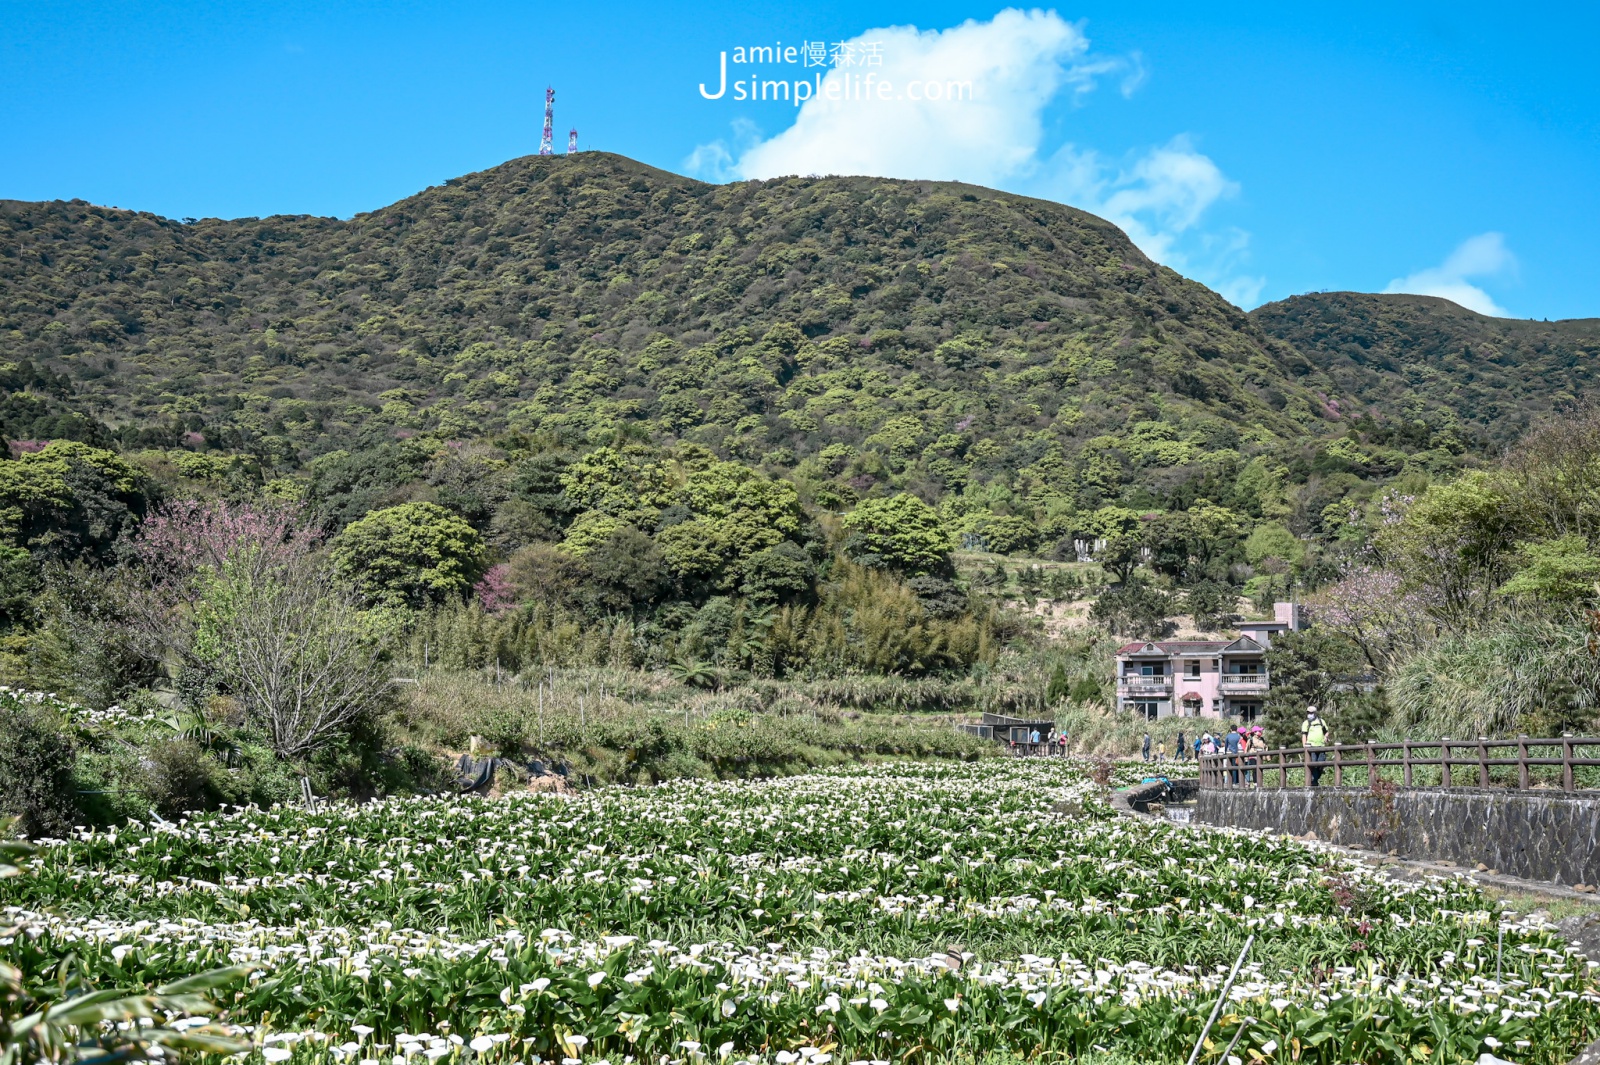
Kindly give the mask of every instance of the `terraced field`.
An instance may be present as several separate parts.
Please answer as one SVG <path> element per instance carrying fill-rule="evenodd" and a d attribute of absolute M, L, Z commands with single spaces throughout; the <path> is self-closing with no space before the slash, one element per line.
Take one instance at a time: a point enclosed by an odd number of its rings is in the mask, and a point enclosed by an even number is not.
<path fill-rule="evenodd" d="M 1201 1060 L 1251 1062 L 1465 1061 L 1489 1050 L 1524 1064 L 1566 1062 L 1600 1019 L 1595 968 L 1549 929 L 1507 917 L 1461 881 L 1398 885 L 1300 843 L 1116 819 L 1082 762 L 999 760 L 956 764 L 891 763 L 757 782 L 695 782 L 494 799 L 404 799 L 357 806 L 257 809 L 81 835 L 46 847 L 30 874 L 0 883 L 0 899 L 24 931 L 0 949 L 23 962 L 76 950 L 97 986 L 148 987 L 218 965 L 253 965 L 248 981 L 221 996 L 222 1022 L 250 1036 L 265 1061 L 379 1063 L 444 1061 L 775 1062 L 781 1065 L 1111 1054 L 1117 1061 L 1185 1061 L 1247 936 L 1256 944 L 1214 1027 Z"/>

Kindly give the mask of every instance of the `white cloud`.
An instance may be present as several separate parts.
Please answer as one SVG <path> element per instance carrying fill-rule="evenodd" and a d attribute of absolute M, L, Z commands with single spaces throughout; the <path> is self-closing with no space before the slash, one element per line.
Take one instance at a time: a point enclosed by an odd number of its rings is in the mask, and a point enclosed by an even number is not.
<path fill-rule="evenodd" d="M 958 180 L 993 186 L 1030 168 L 1043 133 L 1041 120 L 1044 107 L 1066 86 L 1087 92 L 1103 65 L 1081 62 L 1089 44 L 1079 29 L 1052 13 L 1012 11 L 1002 11 L 986 24 L 970 21 L 946 31 L 920 31 L 910 26 L 869 30 L 853 43 L 881 42 L 882 64 L 871 68 L 833 68 L 823 80 L 823 93 L 802 105 L 793 126 L 745 152 L 737 162 L 741 176 L 755 179 L 802 172 Z M 887 83 L 901 99 L 851 98 L 871 74 L 875 85 Z M 943 98 L 946 85 L 970 85 L 970 99 L 908 99 L 910 95 L 927 96 L 934 84 Z M 837 99 L 826 98 L 831 84 L 836 86 Z"/>
<path fill-rule="evenodd" d="M 1119 169 L 1092 151 L 1082 151 L 1071 145 L 1059 149 L 1033 183 L 1039 193 L 1099 214 L 1121 227 L 1146 255 L 1178 270 L 1211 281 L 1222 295 L 1243 307 L 1256 302 L 1266 279 L 1239 274 L 1248 250 L 1249 234 L 1235 227 L 1213 232 L 1200 227 L 1206 213 L 1215 203 L 1237 195 L 1239 188 L 1211 159 L 1195 150 L 1188 136 L 1180 136 L 1135 158 Z"/>
<path fill-rule="evenodd" d="M 715 180 L 801 174 L 843 174 L 964 181 L 1069 203 L 1113 220 L 1148 256 L 1211 284 L 1226 297 L 1246 307 L 1258 298 L 1265 279 L 1241 275 L 1249 236 L 1236 228 L 1211 233 L 1202 224 L 1209 207 L 1238 193 L 1238 187 L 1184 135 L 1118 162 L 1072 144 L 1045 152 L 1045 108 L 1067 95 L 1080 102 L 1105 78 L 1119 78 L 1122 95 L 1134 93 L 1146 70 L 1137 52 L 1125 58 L 1094 56 L 1083 30 L 1052 12 L 1006 9 L 987 22 L 970 21 L 942 31 L 903 26 L 868 30 L 852 43 L 879 42 L 879 67 L 833 68 L 822 81 L 823 93 L 800 104 L 793 126 L 762 141 L 747 128 L 737 132 L 738 150 L 718 142 L 698 147 L 685 163 L 691 172 Z M 890 86 L 888 99 L 846 98 L 868 73 Z M 927 86 L 971 83 L 970 98 L 930 100 Z M 774 71 L 770 68 L 742 68 L 743 76 Z M 741 67 L 729 66 L 729 81 L 741 77 Z M 837 85 L 834 99 L 826 98 L 829 84 Z"/>
<path fill-rule="evenodd" d="M 1499 277 L 1515 269 L 1517 260 L 1505 244 L 1503 235 L 1497 232 L 1488 232 L 1466 239 L 1440 264 L 1391 281 L 1383 292 L 1438 296 L 1483 314 L 1498 317 L 1508 317 L 1507 312 L 1482 288 L 1470 281 Z"/>

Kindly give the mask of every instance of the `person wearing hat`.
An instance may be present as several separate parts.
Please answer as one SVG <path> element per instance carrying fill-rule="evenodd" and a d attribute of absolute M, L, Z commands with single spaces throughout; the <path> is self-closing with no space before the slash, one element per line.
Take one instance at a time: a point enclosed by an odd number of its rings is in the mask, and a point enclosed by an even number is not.
<path fill-rule="evenodd" d="M 1313 705 L 1307 708 L 1306 720 L 1302 723 L 1301 730 L 1302 747 L 1313 748 L 1310 761 L 1317 763 L 1326 762 L 1327 752 L 1319 749 L 1327 744 L 1327 729 L 1319 715 L 1317 707 Z M 1309 768 L 1309 786 L 1318 786 L 1323 769 L 1319 766 L 1314 765 Z"/>

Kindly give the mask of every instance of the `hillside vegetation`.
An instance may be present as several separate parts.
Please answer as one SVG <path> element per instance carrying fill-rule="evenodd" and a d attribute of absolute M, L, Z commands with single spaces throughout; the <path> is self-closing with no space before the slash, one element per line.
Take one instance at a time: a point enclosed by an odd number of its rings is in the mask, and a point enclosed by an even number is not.
<path fill-rule="evenodd" d="M 1428 425 L 1455 424 L 1461 443 L 1478 450 L 1499 450 L 1520 436 L 1536 418 L 1576 401 L 1594 387 L 1600 356 L 1600 318 L 1551 322 L 1487 317 L 1438 297 L 1338 292 L 1296 296 L 1255 309 L 1249 317 L 1266 332 L 1293 345 L 1331 381 L 1336 395 L 1362 409 L 1389 413 L 1397 423 L 1390 430 L 1398 440 L 1420 439 Z"/>
<path fill-rule="evenodd" d="M 0 357 L 48 380 L 14 385 L 38 401 L 7 416 L 12 437 L 73 435 L 54 423 L 64 397 L 103 420 L 125 445 L 217 448 L 246 453 L 277 474 L 353 442 L 425 432 L 456 439 L 514 431 L 588 441 L 598 433 L 704 444 L 727 456 L 796 472 L 848 499 L 886 481 L 917 485 L 926 496 L 1000 478 L 1028 490 L 1109 502 L 1133 485 L 1156 495 L 1238 464 L 1238 455 L 1332 429 L 1309 363 L 1209 290 L 1149 261 L 1111 224 L 1067 207 L 958 184 L 849 178 L 796 178 L 713 187 L 599 152 L 568 158 L 522 158 L 347 221 L 299 216 L 188 223 L 74 202 L 0 206 Z"/>

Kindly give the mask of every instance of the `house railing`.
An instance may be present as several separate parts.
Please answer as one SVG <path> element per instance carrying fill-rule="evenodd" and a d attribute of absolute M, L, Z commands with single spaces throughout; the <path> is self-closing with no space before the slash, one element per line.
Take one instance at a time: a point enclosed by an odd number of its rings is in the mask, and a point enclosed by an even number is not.
<path fill-rule="evenodd" d="M 1535 787 L 1571 790 L 1600 788 L 1600 737 L 1531 738 L 1523 736 L 1512 739 L 1441 740 L 1329 745 L 1322 747 L 1281 748 L 1242 754 L 1201 755 L 1199 759 L 1199 786 L 1204 789 L 1248 787 L 1303 787 L 1314 783 L 1366 787 L 1380 781 L 1405 787 L 1530 789 Z"/>
<path fill-rule="evenodd" d="M 1224 674 L 1219 677 L 1219 688 L 1223 689 L 1236 688 L 1264 688 L 1269 686 L 1269 677 L 1266 672 L 1255 674 Z"/>
<path fill-rule="evenodd" d="M 1167 689 L 1172 687 L 1173 679 L 1172 675 L 1146 675 L 1124 674 L 1118 677 L 1118 686 L 1126 688 L 1140 688 Z"/>

